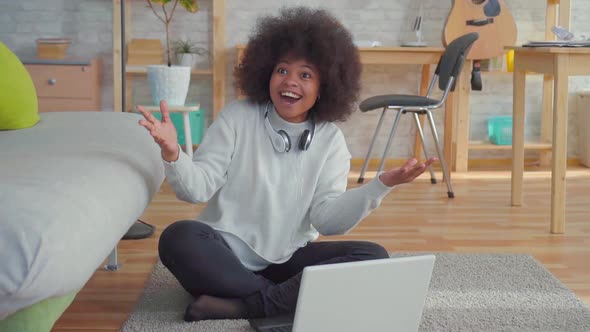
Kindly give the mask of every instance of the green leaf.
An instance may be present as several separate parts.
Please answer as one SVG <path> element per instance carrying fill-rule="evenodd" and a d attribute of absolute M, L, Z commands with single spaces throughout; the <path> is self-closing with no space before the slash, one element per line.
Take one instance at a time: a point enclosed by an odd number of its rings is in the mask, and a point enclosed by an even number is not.
<path fill-rule="evenodd" d="M 198 11 L 198 7 L 197 0 L 180 0 L 180 4 L 189 12 L 194 13 Z"/>

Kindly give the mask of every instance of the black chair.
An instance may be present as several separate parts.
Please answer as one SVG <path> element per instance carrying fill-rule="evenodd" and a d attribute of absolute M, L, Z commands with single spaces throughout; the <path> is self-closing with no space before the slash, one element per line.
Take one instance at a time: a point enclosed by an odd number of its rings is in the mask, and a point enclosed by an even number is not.
<path fill-rule="evenodd" d="M 396 110 L 397 114 L 386 145 L 379 167 L 378 172 L 383 170 L 384 163 L 392 142 L 397 127 L 402 114 L 412 113 L 422 142 L 425 158 L 429 158 L 424 139 L 424 135 L 418 114 L 426 114 L 436 146 L 437 152 L 442 166 L 444 179 L 447 183 L 448 197 L 453 198 L 454 196 L 446 164 L 439 141 L 437 132 L 431 110 L 439 108 L 444 105 L 449 92 L 455 90 L 455 83 L 458 79 L 470 48 L 479 37 L 479 33 L 469 33 L 454 40 L 447 46 L 440 59 L 425 96 L 409 95 L 382 95 L 371 97 L 362 101 L 359 106 L 362 113 L 378 109 L 383 109 L 360 173 L 358 183 L 362 183 L 373 148 L 387 110 Z M 437 80 L 439 88 L 443 93 L 440 100 L 429 98 Z M 429 169 L 432 183 L 437 183 L 432 165 Z"/>

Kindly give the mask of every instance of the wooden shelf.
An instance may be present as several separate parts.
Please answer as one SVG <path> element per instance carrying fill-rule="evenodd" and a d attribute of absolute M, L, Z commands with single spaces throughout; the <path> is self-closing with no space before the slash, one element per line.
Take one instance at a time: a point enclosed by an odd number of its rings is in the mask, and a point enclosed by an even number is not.
<path fill-rule="evenodd" d="M 130 65 L 126 66 L 125 73 L 122 72 L 122 55 L 124 51 L 122 45 L 130 41 L 132 37 L 133 28 L 122 29 L 123 18 L 127 27 L 132 27 L 132 7 L 133 0 L 112 0 L 113 22 L 113 89 L 114 111 L 123 111 L 122 107 L 124 103 L 128 109 L 132 102 L 132 82 L 135 77 L 147 74 L 146 66 L 140 66 Z M 208 76 L 212 83 L 212 97 L 211 95 L 212 107 L 211 111 L 214 119 L 224 106 L 225 96 L 225 73 L 226 67 L 225 56 L 225 28 L 226 0 L 213 0 L 210 7 L 211 21 L 211 33 L 210 46 L 212 63 L 210 64 L 211 68 L 198 68 L 191 71 L 192 75 L 199 75 Z M 123 96 L 123 82 L 126 82 L 127 87 Z M 125 10 L 122 12 L 122 4 Z"/>
<path fill-rule="evenodd" d="M 497 75 L 508 74 L 512 75 L 514 73 L 506 71 L 502 70 L 485 70 L 487 71 L 482 70 L 481 73 L 483 75 Z"/>
<path fill-rule="evenodd" d="M 172 113 L 177 112 L 191 112 L 200 111 L 200 104 L 193 104 L 195 105 L 176 106 L 172 105 L 168 106 L 168 110 Z M 142 106 L 146 111 L 151 112 L 160 112 L 160 110 L 159 106 L 149 105 L 142 105 Z"/>
<path fill-rule="evenodd" d="M 146 66 L 131 65 L 127 65 L 129 66 L 126 66 L 126 73 L 131 74 L 143 75 L 147 74 L 147 70 Z M 212 69 L 208 69 L 206 68 L 202 69 L 200 68 L 196 68 L 191 71 L 192 75 L 212 75 L 213 73 Z"/>
<path fill-rule="evenodd" d="M 492 70 L 490 71 L 481 71 L 481 74 L 484 75 L 503 75 L 507 74 L 511 75 L 514 73 L 502 70 Z M 528 75 L 544 75 L 541 73 L 534 72 L 526 71 L 528 72 L 524 72 Z"/>
<path fill-rule="evenodd" d="M 453 171 L 464 172 L 468 171 L 468 159 L 470 150 L 512 150 L 511 146 L 494 145 L 489 142 L 469 142 L 469 100 L 470 94 L 469 81 L 471 69 L 470 62 L 465 63 L 457 90 L 461 91 L 451 98 L 451 107 L 456 120 L 445 122 L 445 127 L 452 131 L 455 143 L 455 152 L 452 157 L 447 158 Z M 570 18 L 571 0 L 546 0 L 545 31 L 545 40 L 555 40 L 555 36 L 550 29 L 557 24 L 568 29 L 570 28 Z M 526 75 L 539 75 L 544 76 L 543 83 L 543 95 L 542 100 L 543 110 L 541 120 L 540 136 L 538 142 L 548 142 L 552 140 L 553 102 L 553 84 L 550 76 L 539 73 L 526 72 Z M 541 164 L 547 164 L 550 159 L 551 143 L 525 143 L 524 148 L 539 152 Z M 510 79 L 505 74 L 512 76 L 514 73 L 503 70 L 482 71 L 482 76 Z M 444 145 L 447 152 L 452 144 L 448 143 Z"/>
<path fill-rule="evenodd" d="M 472 150 L 511 150 L 513 145 L 499 145 L 493 144 L 488 141 L 469 141 L 469 149 Z M 524 150 L 551 150 L 553 144 L 549 143 L 537 142 L 533 142 L 531 143 L 525 143 Z"/>

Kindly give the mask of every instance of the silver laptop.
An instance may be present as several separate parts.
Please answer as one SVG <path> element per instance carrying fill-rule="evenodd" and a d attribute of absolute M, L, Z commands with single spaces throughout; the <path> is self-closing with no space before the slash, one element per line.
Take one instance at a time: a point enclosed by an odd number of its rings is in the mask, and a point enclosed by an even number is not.
<path fill-rule="evenodd" d="M 364 331 L 378 332 L 405 331 L 417 331 L 420 325 L 423 308 L 431 277 L 435 259 L 434 255 L 415 256 L 313 266 L 305 267 L 303 274 L 295 314 L 293 315 L 250 320 L 250 325 L 257 331 L 271 332 L 280 331 L 308 332 L 323 331 L 353 332 Z"/>

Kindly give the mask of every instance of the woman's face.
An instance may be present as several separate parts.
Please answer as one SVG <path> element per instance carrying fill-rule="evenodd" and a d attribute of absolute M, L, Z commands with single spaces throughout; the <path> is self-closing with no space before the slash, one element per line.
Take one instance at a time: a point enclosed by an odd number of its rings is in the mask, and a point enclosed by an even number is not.
<path fill-rule="evenodd" d="M 292 57 L 288 55 L 279 59 L 275 67 L 271 77 L 269 87 L 271 99 L 279 115 L 285 120 L 289 122 L 296 123 L 302 122 L 306 120 L 308 111 L 312 108 L 318 98 L 319 93 L 320 81 L 319 72 L 315 66 L 305 60 Z"/>

